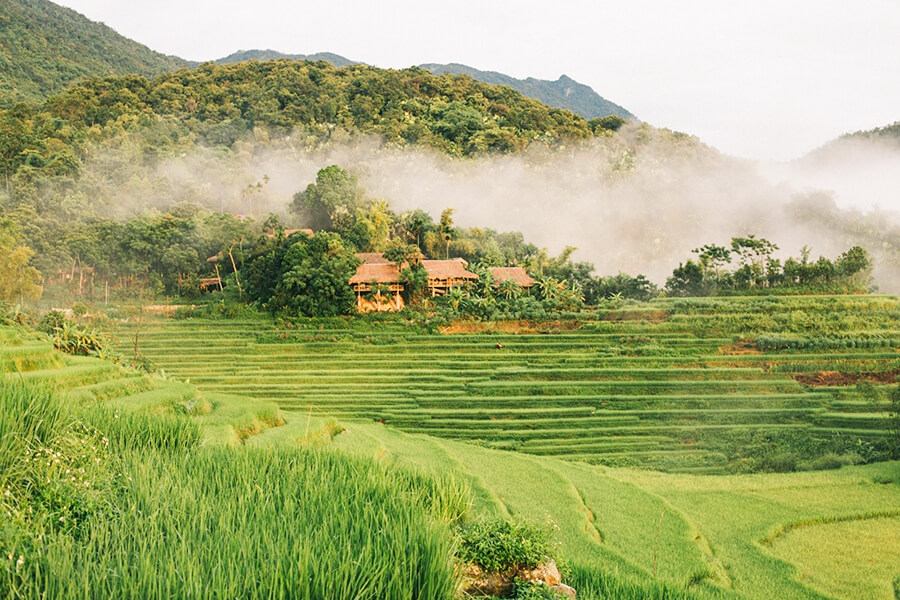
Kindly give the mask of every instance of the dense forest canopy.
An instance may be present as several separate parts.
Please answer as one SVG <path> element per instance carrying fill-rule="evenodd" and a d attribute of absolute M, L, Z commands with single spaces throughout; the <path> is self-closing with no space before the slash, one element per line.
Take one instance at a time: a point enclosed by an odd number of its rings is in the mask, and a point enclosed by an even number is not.
<path fill-rule="evenodd" d="M 48 95 L 62 92 L 73 82 L 90 77 L 135 74 L 150 76 L 186 66 L 187 62 L 177 58 L 163 55 L 120 35 L 105 25 L 93 22 L 74 11 L 45 0 L 4 0 L 0 5 L 0 107 L 7 107 L 21 101 L 39 102 Z"/>
<path fill-rule="evenodd" d="M 703 193 L 720 202 L 718 189 L 755 199 L 764 192 L 749 171 L 690 136 L 610 117 L 587 121 L 567 111 L 547 107 L 510 89 L 479 83 L 466 76 L 435 75 L 418 68 L 394 71 L 359 65 L 338 68 L 328 63 L 280 60 L 217 66 L 211 63 L 147 79 L 136 75 L 86 80 L 40 105 L 18 104 L 0 113 L 0 215 L 20 231 L 19 242 L 35 252 L 32 262 L 46 277 L 85 264 L 112 282 L 136 276 L 152 290 L 177 294 L 196 287 L 196 279 L 210 274 L 206 259 L 238 241 L 237 252 L 249 256 L 270 212 L 277 213 L 283 226 L 331 229 L 357 250 L 382 251 L 397 232 L 391 228 L 419 210 L 437 229 L 416 234 L 415 245 L 435 259 L 456 256 L 497 265 L 539 263 L 538 248 L 552 242 L 514 233 L 484 233 L 520 229 L 493 219 L 471 220 L 449 239 L 435 219 L 445 208 L 457 208 L 457 202 L 485 197 L 482 211 L 494 209 L 483 187 L 474 190 L 464 169 L 490 167 L 479 177 L 482 184 L 498 185 L 513 208 L 502 215 L 507 222 L 522 207 L 545 214 L 545 227 L 563 247 L 573 227 L 586 227 L 584 209 L 599 214 L 604 193 L 626 193 L 621 197 L 632 206 L 602 226 L 636 232 L 627 245 L 606 244 L 617 259 L 604 272 L 646 272 L 638 259 L 625 267 L 621 261 L 650 255 L 670 271 L 675 261 L 660 243 L 674 237 L 697 241 L 705 216 L 695 209 L 685 210 L 681 202 Z M 304 193 L 316 171 L 297 176 L 298 165 L 311 166 L 310 153 L 325 148 L 357 148 L 368 143 L 370 155 L 406 161 L 385 171 L 375 158 L 367 165 L 349 157 L 351 177 L 402 178 L 422 156 L 439 157 L 463 168 L 458 176 L 448 169 L 454 192 L 452 196 L 424 198 L 427 204 L 395 206 L 377 192 L 360 204 L 340 206 L 331 198 L 319 196 L 320 206 L 302 202 L 317 197 Z M 782 224 L 803 223 L 841 233 L 826 251 L 840 253 L 864 238 L 881 240 L 876 265 L 892 265 L 882 258 L 896 249 L 890 223 L 847 214 L 811 200 L 791 204 Z M 627 290 L 632 297 L 651 296 L 654 284 L 643 276 L 592 280 L 590 263 L 571 260 L 558 279 L 575 285 L 590 302 Z M 414 175 L 415 190 L 401 195 L 418 199 L 431 184 L 427 175 Z M 239 235 L 217 231 L 216 219 L 228 221 Z M 579 208 L 568 195 L 573 184 L 583 197 Z M 730 235 L 742 234 L 744 227 L 722 228 Z M 528 254 L 505 244 L 531 245 Z M 268 175 L 273 166 L 282 176 L 277 182 Z M 534 191 L 555 196 L 549 205 Z M 228 271 L 239 273 L 241 256 Z"/>

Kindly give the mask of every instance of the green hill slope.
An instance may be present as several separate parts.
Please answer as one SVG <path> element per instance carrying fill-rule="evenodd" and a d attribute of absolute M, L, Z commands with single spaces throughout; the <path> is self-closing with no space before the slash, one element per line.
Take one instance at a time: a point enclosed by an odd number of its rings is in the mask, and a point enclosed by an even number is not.
<path fill-rule="evenodd" d="M 586 119 L 614 115 L 627 119 L 636 120 L 636 116 L 626 109 L 600 96 L 590 87 L 563 75 L 556 81 L 541 80 L 536 78 L 518 79 L 502 73 L 480 70 L 459 63 L 441 64 L 429 63 L 418 66 L 435 74 L 467 75 L 482 83 L 508 86 L 525 96 L 539 101 L 546 105 L 571 111 Z M 317 61 L 322 60 L 339 67 L 360 64 L 365 64 L 330 52 L 323 52 L 306 55 L 302 54 L 287 54 L 272 50 L 239 50 L 228 56 L 216 60 L 216 64 L 229 64 L 255 60 L 261 61 L 279 59 Z"/>
<path fill-rule="evenodd" d="M 104 24 L 93 22 L 76 12 L 45 0 L 4 0 L 0 5 L 0 106 L 7 106 L 20 101 L 39 101 L 48 95 L 61 92 L 73 82 L 84 78 L 113 75 L 137 74 L 151 76 L 188 65 L 185 61 L 155 52 L 144 46 L 120 35 Z"/>
<path fill-rule="evenodd" d="M 219 65 L 238 63 L 253 60 L 261 60 L 259 61 L 284 59 L 291 60 L 326 61 L 338 67 L 342 67 L 357 64 L 365 64 L 330 52 L 322 52 L 305 55 L 306 54 L 287 54 L 269 49 L 264 50 L 258 49 L 240 50 L 228 56 L 213 61 Z"/>
<path fill-rule="evenodd" d="M 561 75 L 556 81 L 542 80 L 534 78 L 519 79 L 497 72 L 480 70 L 461 64 L 451 63 L 449 64 L 424 64 L 419 66 L 437 74 L 465 74 L 480 82 L 511 87 L 526 96 L 536 99 L 545 104 L 569 110 L 587 119 L 591 119 L 610 115 L 616 115 L 626 119 L 636 120 L 636 116 L 626 109 L 600 96 L 590 87 L 576 81 L 565 75 Z"/>

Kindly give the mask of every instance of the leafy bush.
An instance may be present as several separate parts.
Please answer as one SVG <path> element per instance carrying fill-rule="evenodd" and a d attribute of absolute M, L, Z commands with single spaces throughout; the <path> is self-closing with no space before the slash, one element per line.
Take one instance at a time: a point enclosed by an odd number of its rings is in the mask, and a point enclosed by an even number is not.
<path fill-rule="evenodd" d="M 535 566 L 550 556 L 552 547 L 547 535 L 543 530 L 532 525 L 520 522 L 515 523 L 499 519 L 479 521 L 463 528 L 460 532 L 460 543 L 457 555 L 460 560 L 478 565 L 488 571 L 495 572 L 505 571 L 512 568 L 529 568 Z"/>
<path fill-rule="evenodd" d="M 38 330 L 51 336 L 69 322 L 61 311 L 52 310 L 41 317 L 37 327 Z"/>
<path fill-rule="evenodd" d="M 68 354 L 84 356 L 95 356 L 101 358 L 108 358 L 114 355 L 107 339 L 96 331 L 71 324 L 67 322 L 52 334 L 52 341 L 55 348 Z"/>

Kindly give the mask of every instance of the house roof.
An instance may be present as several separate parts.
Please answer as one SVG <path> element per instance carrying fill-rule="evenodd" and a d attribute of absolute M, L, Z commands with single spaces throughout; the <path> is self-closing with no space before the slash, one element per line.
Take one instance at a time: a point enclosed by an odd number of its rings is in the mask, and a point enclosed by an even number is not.
<path fill-rule="evenodd" d="M 523 287 L 532 287 L 536 282 L 522 267 L 494 267 L 490 269 L 490 273 L 495 284 L 499 284 L 505 281 L 511 281 Z"/>
<path fill-rule="evenodd" d="M 429 278 L 440 279 L 447 279 L 451 278 L 477 280 L 479 276 L 465 269 L 467 264 L 462 258 L 446 260 L 422 260 L 422 265 L 425 269 Z"/>
<path fill-rule="evenodd" d="M 377 252 L 361 252 L 356 254 L 357 258 L 362 261 L 363 264 L 389 264 L 393 265 L 393 263 L 384 257 L 383 253 Z"/>
<path fill-rule="evenodd" d="M 357 284 L 374 282 L 379 283 L 400 283 L 400 273 L 398 267 L 393 263 L 379 263 L 375 264 L 365 263 L 358 266 L 356 272 L 349 280 L 349 284 Z"/>

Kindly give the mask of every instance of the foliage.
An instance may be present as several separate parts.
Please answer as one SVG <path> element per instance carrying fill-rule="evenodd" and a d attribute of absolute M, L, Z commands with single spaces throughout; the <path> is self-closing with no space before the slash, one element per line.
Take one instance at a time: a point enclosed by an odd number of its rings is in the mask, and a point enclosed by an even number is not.
<path fill-rule="evenodd" d="M 342 231 L 346 232 L 353 224 L 355 215 L 363 196 L 363 192 L 359 187 L 356 177 L 337 165 L 333 165 L 322 169 L 317 173 L 316 182 L 309 184 L 303 192 L 299 192 L 294 196 L 291 210 L 300 216 L 302 222 L 314 230 Z"/>
<path fill-rule="evenodd" d="M 3 22 L 0 79 L 0 106 L 9 106 L 20 101 L 41 101 L 48 95 L 62 92 L 74 81 L 88 77 L 137 74 L 151 75 L 174 70 L 185 65 L 184 61 L 157 53 L 134 41 L 124 38 L 102 23 L 92 22 L 76 12 L 45 0 L 6 0 L 0 7 L 0 22 Z"/>
<path fill-rule="evenodd" d="M 50 336 L 54 335 L 54 334 L 65 326 L 70 324 L 64 313 L 57 310 L 51 310 L 42 316 L 37 325 L 38 330 Z"/>
<path fill-rule="evenodd" d="M 33 299 L 39 298 L 42 292 L 41 283 L 42 278 L 40 272 L 29 264 L 35 253 L 32 249 L 18 242 L 14 227 L 8 220 L 0 217 L 0 264 L 0 302 L 19 300 L 25 298 Z"/>
<path fill-rule="evenodd" d="M 873 261 L 871 255 L 862 246 L 853 246 L 833 261 L 821 256 L 814 262 L 810 261 L 810 251 L 807 246 L 802 249 L 800 258 L 788 257 L 784 262 L 771 256 L 779 247 L 768 240 L 752 235 L 732 238 L 730 247 L 708 244 L 693 250 L 698 256 L 698 263 L 690 260 L 678 266 L 666 282 L 667 295 L 680 297 L 738 293 L 770 293 L 826 292 L 837 293 L 867 289 L 870 284 Z M 726 270 L 735 257 L 738 263 L 732 271 Z"/>
<path fill-rule="evenodd" d="M 896 386 L 890 393 L 890 411 L 888 415 L 889 423 L 890 436 L 888 441 L 890 454 L 893 459 L 900 459 L 900 386 Z"/>
<path fill-rule="evenodd" d="M 555 591 L 545 584 L 525 582 L 516 580 L 514 584 L 514 598 L 517 600 L 566 600 L 566 596 L 560 592 Z"/>
<path fill-rule="evenodd" d="M 65 353 L 80 356 L 95 356 L 99 358 L 112 358 L 114 354 L 108 340 L 100 332 L 66 321 L 59 327 L 55 329 L 51 337 L 52 342 L 55 348 Z"/>
<path fill-rule="evenodd" d="M 613 276 L 591 278 L 584 285 L 585 302 L 590 305 L 595 305 L 602 300 L 617 299 L 629 299 L 641 301 L 648 301 L 658 294 L 658 288 L 643 275 L 632 276 L 625 273 L 620 273 Z"/>
<path fill-rule="evenodd" d="M 705 289 L 703 285 L 703 273 L 701 267 L 689 259 L 686 263 L 681 264 L 674 270 L 672 276 L 666 280 L 666 290 L 668 295 L 672 296 L 681 297 L 698 296 L 705 295 Z"/>
<path fill-rule="evenodd" d="M 522 522 L 512 522 L 500 519 L 478 521 L 462 528 L 459 533 L 460 541 L 456 556 L 463 562 L 476 564 L 490 572 L 500 572 L 515 568 L 529 568 L 535 566 L 551 556 L 552 546 L 546 533 L 538 527 Z"/>
<path fill-rule="evenodd" d="M 250 297 L 270 312 L 298 316 L 334 316 L 352 313 L 355 309 L 353 292 L 347 283 L 359 262 L 352 249 L 347 247 L 339 235 L 334 233 L 321 232 L 310 238 L 301 234 L 293 236 L 282 242 L 265 248 L 264 252 L 254 257 L 248 265 L 245 275 L 249 288 Z"/>

